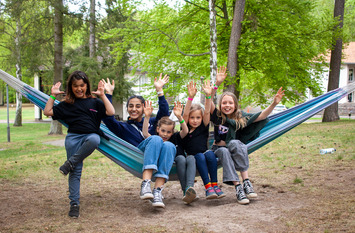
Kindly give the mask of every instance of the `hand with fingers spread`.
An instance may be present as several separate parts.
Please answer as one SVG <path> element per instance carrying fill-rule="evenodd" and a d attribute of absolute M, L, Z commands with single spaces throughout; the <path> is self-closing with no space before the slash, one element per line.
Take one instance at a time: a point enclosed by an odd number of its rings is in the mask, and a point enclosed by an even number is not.
<path fill-rule="evenodd" d="M 214 83 L 218 86 L 221 85 L 221 84 L 225 79 L 227 76 L 227 68 L 224 66 L 222 66 L 218 69 L 217 70 L 216 83 Z"/>
<path fill-rule="evenodd" d="M 207 98 L 209 97 L 210 99 L 212 92 L 213 89 L 210 83 L 210 80 L 206 80 L 205 79 L 203 88 L 206 98 Z"/>
<path fill-rule="evenodd" d="M 190 81 L 187 86 L 188 90 L 188 97 L 192 99 L 194 98 L 197 92 L 196 83 L 192 81 Z"/>
<path fill-rule="evenodd" d="M 112 95 L 115 87 L 115 83 L 113 79 L 111 84 L 109 79 L 108 77 L 106 82 L 104 79 L 101 80 L 104 86 L 104 88 L 107 94 L 108 94 Z"/>
<path fill-rule="evenodd" d="M 62 83 L 58 82 L 52 86 L 51 91 L 51 95 L 55 97 L 60 94 L 64 94 L 65 93 L 64 91 L 60 91 L 60 88 L 61 84 Z"/>
<path fill-rule="evenodd" d="M 152 115 L 153 109 L 152 102 L 147 100 L 146 102 L 145 100 L 144 109 L 144 113 L 146 118 L 148 118 Z"/>
<path fill-rule="evenodd" d="M 94 94 L 100 97 L 101 98 L 104 94 L 105 96 L 105 90 L 103 81 L 101 80 L 98 85 L 98 87 L 97 91 L 92 91 L 92 94 Z"/>
<path fill-rule="evenodd" d="M 163 92 L 163 87 L 167 82 L 168 84 L 169 78 L 170 77 L 166 74 L 163 78 L 162 75 L 162 73 L 160 73 L 159 80 L 156 76 L 154 80 L 154 85 L 156 89 L 157 92 L 160 93 L 158 92 Z"/>
<path fill-rule="evenodd" d="M 180 122 L 182 118 L 181 116 L 183 111 L 183 104 L 182 106 L 181 102 L 178 101 L 174 103 L 174 107 L 173 112 L 175 116 L 179 119 Z"/>

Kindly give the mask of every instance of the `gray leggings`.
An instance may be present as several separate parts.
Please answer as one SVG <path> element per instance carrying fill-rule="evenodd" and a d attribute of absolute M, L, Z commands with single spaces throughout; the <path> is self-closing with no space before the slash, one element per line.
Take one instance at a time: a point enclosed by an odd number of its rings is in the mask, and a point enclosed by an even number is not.
<path fill-rule="evenodd" d="M 240 172 L 247 171 L 249 167 L 249 160 L 248 156 L 247 147 L 245 144 L 238 140 L 231 140 L 227 147 L 223 147 L 213 146 L 212 148 L 216 156 L 218 157 L 219 161 L 223 167 L 223 183 L 230 184 L 228 185 L 233 185 L 233 181 L 240 182 L 237 172 L 238 171 Z"/>
<path fill-rule="evenodd" d="M 187 187 L 193 187 L 196 173 L 196 163 L 195 159 L 193 155 L 189 155 L 186 157 L 182 155 L 178 155 L 175 159 L 177 171 L 177 173 L 181 186 L 182 190 L 185 191 Z"/>

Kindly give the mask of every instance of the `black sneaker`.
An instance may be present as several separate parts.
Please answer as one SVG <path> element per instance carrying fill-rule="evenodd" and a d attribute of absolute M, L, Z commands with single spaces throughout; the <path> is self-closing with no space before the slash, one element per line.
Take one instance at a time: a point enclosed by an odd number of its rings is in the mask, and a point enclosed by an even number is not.
<path fill-rule="evenodd" d="M 74 218 L 78 218 L 79 216 L 79 209 L 80 209 L 79 205 L 73 204 L 75 205 L 71 205 L 70 208 L 69 214 L 68 212 L 69 217 Z"/>
<path fill-rule="evenodd" d="M 236 192 L 237 200 L 239 204 L 248 204 L 249 202 L 249 200 L 245 194 L 243 187 L 241 184 L 239 184 L 234 188 L 236 188 Z"/>
<path fill-rule="evenodd" d="M 256 198 L 257 196 L 257 195 L 254 190 L 252 185 L 249 179 L 245 179 L 243 182 L 243 186 L 244 190 L 245 193 L 248 198 Z"/>
<path fill-rule="evenodd" d="M 59 169 L 60 171 L 63 175 L 67 175 L 68 173 L 73 171 L 73 167 L 70 161 L 68 159 Z"/>

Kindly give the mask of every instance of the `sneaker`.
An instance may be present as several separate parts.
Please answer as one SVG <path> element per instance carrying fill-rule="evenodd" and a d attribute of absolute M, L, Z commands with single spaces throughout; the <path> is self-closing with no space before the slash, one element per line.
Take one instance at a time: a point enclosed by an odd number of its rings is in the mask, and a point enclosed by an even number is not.
<path fill-rule="evenodd" d="M 212 187 L 214 188 L 214 190 L 218 197 L 216 198 L 222 198 L 226 196 L 226 194 L 224 194 L 224 192 L 217 186 Z"/>
<path fill-rule="evenodd" d="M 206 199 L 216 199 L 218 196 L 213 188 L 214 187 L 209 187 L 206 191 Z"/>
<path fill-rule="evenodd" d="M 182 200 L 185 204 L 189 204 L 194 201 L 194 200 L 196 197 L 196 191 L 192 188 L 194 187 L 188 187 L 185 192 L 185 194 Z"/>
<path fill-rule="evenodd" d="M 244 190 L 245 193 L 248 198 L 256 198 L 257 196 L 257 195 L 254 191 L 253 187 L 249 179 L 245 179 L 243 182 L 243 186 Z"/>
<path fill-rule="evenodd" d="M 71 205 L 70 208 L 69 214 L 68 212 L 69 217 L 74 218 L 78 218 L 79 216 L 79 209 L 80 209 L 79 205 L 73 204 L 75 205 Z"/>
<path fill-rule="evenodd" d="M 162 189 L 158 187 L 159 188 L 154 188 L 153 190 L 153 194 L 154 198 L 151 200 L 152 206 L 157 207 L 165 208 L 165 204 L 163 202 Z"/>
<path fill-rule="evenodd" d="M 60 171 L 63 175 L 67 175 L 68 173 L 73 171 L 73 167 L 70 161 L 68 159 L 59 169 Z"/>
<path fill-rule="evenodd" d="M 140 195 L 140 199 L 144 200 L 149 199 L 153 199 L 154 197 L 151 190 L 151 180 L 150 180 L 147 179 L 142 181 Z"/>
<path fill-rule="evenodd" d="M 248 204 L 249 202 L 249 200 L 245 194 L 244 190 L 241 184 L 238 184 L 236 187 L 236 192 L 237 200 L 239 204 Z"/>

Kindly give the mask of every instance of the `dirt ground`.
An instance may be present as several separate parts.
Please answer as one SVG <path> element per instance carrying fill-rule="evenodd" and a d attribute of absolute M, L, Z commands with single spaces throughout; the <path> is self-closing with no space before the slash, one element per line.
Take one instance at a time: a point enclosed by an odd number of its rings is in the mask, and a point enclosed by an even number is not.
<path fill-rule="evenodd" d="M 82 179 L 80 219 L 70 219 L 67 215 L 69 206 L 66 192 L 67 186 L 66 177 L 59 181 L 55 180 L 45 179 L 34 182 L 25 180 L 21 183 L 15 183 L 7 181 L 0 183 L 0 232 L 355 232 L 355 170 L 351 164 L 327 170 L 323 170 L 313 174 L 314 179 L 307 179 L 303 186 L 295 188 L 267 183 L 256 174 L 252 180 L 259 197 L 247 205 L 239 205 L 236 201 L 235 192 L 232 186 L 221 185 L 223 190 L 228 196 L 217 200 L 205 200 L 202 183 L 198 177 L 195 187 L 201 199 L 189 205 L 184 205 L 181 200 L 181 193 L 178 181 L 169 182 L 163 192 L 165 199 L 166 209 L 154 209 L 148 201 L 139 200 L 140 179 L 134 177 L 122 170 L 122 178 L 118 179 L 111 177 L 87 177 L 84 172 Z M 302 168 L 289 168 L 291 173 L 294 169 Z"/>

